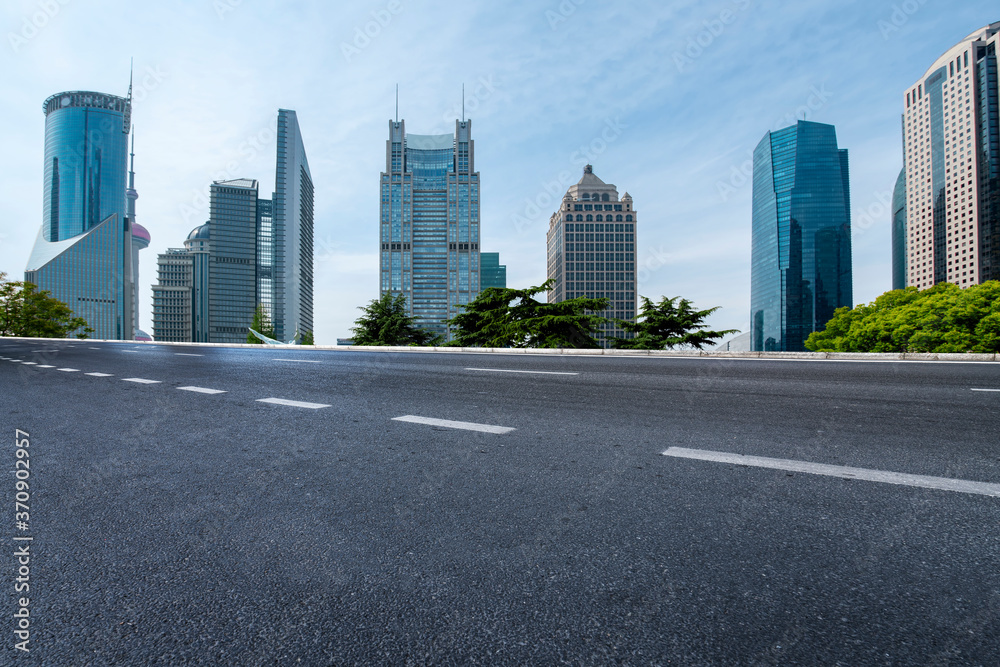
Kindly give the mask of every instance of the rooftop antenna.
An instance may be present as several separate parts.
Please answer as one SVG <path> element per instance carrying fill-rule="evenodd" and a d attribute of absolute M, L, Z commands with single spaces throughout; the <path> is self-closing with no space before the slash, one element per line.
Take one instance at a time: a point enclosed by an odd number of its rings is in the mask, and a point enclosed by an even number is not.
<path fill-rule="evenodd" d="M 131 109 L 132 101 L 133 79 L 134 58 L 130 58 L 130 80 L 127 98 L 125 107 L 122 130 L 125 135 L 129 133 L 132 125 L 131 120 Z"/>
<path fill-rule="evenodd" d="M 395 114 L 396 122 L 398 123 L 399 118 L 398 117 L 398 83 L 396 84 L 395 103 Z"/>
<path fill-rule="evenodd" d="M 463 124 L 466 120 L 465 115 L 465 96 L 464 91 L 465 87 L 463 81 L 462 88 L 462 118 Z"/>

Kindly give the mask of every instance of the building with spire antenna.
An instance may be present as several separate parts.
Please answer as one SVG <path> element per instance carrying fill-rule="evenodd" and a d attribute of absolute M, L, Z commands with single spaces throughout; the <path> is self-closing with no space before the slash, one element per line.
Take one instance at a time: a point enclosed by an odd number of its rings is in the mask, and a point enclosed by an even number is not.
<path fill-rule="evenodd" d="M 139 329 L 139 304 L 138 293 L 139 271 L 139 251 L 148 248 L 151 240 L 151 236 L 146 228 L 136 222 L 135 206 L 138 194 L 135 188 L 135 178 L 134 165 L 135 133 L 133 125 L 132 130 L 128 187 L 126 191 L 126 215 L 131 224 L 132 289 L 133 311 L 133 324 L 135 331 L 135 340 L 147 340 L 151 338 Z"/>

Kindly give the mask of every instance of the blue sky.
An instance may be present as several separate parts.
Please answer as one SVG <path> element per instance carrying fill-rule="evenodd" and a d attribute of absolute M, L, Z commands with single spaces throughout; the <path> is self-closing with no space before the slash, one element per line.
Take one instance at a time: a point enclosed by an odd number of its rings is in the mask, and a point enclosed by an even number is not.
<path fill-rule="evenodd" d="M 684 295 L 700 307 L 722 306 L 709 322 L 716 328 L 748 329 L 751 219 L 750 153 L 766 132 L 790 124 L 805 111 L 807 119 L 836 125 L 840 145 L 850 151 L 855 302 L 868 302 L 891 287 L 889 198 L 901 165 L 900 117 L 904 93 L 948 47 L 1000 16 L 996 0 L 814 1 L 613 2 L 566 0 L 455 4 L 413 0 L 362 2 L 214 0 L 144 4 L 94 0 L 6 0 L 0 15 L 0 98 L 3 104 L 0 198 L 6 204 L 0 227 L 0 270 L 19 280 L 42 218 L 43 99 L 67 89 L 126 94 L 130 56 L 135 58 L 137 220 L 151 231 L 152 245 L 140 254 L 140 326 L 151 332 L 151 293 L 157 254 L 181 245 L 189 230 L 208 219 L 207 186 L 217 178 L 256 177 L 266 197 L 273 189 L 277 108 L 297 110 L 316 187 L 315 266 L 316 343 L 329 344 L 348 334 L 360 306 L 377 296 L 378 177 L 385 166 L 385 145 L 398 82 L 401 115 L 411 133 L 452 132 L 464 84 L 482 182 L 482 250 L 500 252 L 512 288 L 536 285 L 545 279 L 545 235 L 550 215 L 568 185 L 592 162 L 596 175 L 633 195 L 639 218 L 639 293 L 649 297 Z"/>

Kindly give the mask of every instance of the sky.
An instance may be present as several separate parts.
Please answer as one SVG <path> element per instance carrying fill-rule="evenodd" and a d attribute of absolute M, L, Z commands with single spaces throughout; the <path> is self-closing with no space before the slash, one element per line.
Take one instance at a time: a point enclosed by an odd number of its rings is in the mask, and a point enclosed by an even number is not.
<path fill-rule="evenodd" d="M 751 235 L 750 153 L 766 133 L 802 119 L 836 125 L 839 146 L 850 151 L 854 300 L 865 304 L 891 288 L 890 197 L 902 163 L 901 116 L 905 92 L 943 52 L 972 32 L 1000 18 L 997 0 L 816 0 L 791 3 L 765 0 L 663 1 L 540 0 L 452 3 L 411 0 L 354 1 L 197 0 L 141 4 L 99 0 L 5 0 L 0 11 L 0 141 L 5 159 L 0 160 L 0 271 L 19 281 L 42 220 L 43 100 L 58 92 L 86 89 L 125 96 L 133 57 L 137 220 L 151 232 L 151 246 L 140 253 L 140 328 L 150 332 L 157 254 L 182 246 L 188 232 L 208 219 L 208 189 L 213 180 L 245 177 L 260 180 L 262 198 L 274 191 L 277 109 L 296 109 L 315 186 L 315 341 L 324 345 L 349 336 L 359 307 L 378 297 L 379 174 L 385 169 L 385 144 L 399 86 L 399 116 L 413 134 L 451 133 L 462 110 L 462 85 L 481 179 L 482 252 L 499 252 L 511 288 L 534 286 L 546 280 L 545 236 L 550 215 L 588 162 L 601 179 L 632 195 L 637 213 L 638 292 L 651 298 L 683 296 L 700 308 L 721 307 L 707 322 L 715 329 L 749 330 Z"/>

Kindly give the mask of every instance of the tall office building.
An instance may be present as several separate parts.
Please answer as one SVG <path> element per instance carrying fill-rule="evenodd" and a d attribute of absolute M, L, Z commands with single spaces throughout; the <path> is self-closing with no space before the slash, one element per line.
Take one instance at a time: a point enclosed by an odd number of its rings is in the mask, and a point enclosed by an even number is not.
<path fill-rule="evenodd" d="M 507 284 L 506 279 L 506 266 L 500 264 L 499 253 L 480 253 L 480 289 L 484 290 L 488 288 L 506 288 Z"/>
<path fill-rule="evenodd" d="M 998 110 L 998 79 L 997 52 L 1000 41 L 1000 21 L 972 33 L 941 56 L 905 94 L 903 138 L 905 158 L 906 228 L 906 284 L 923 289 L 943 281 L 964 287 L 1000 278 L 1000 114 Z"/>
<path fill-rule="evenodd" d="M 74 314 L 84 318 L 94 330 L 93 338 L 132 340 L 134 333 L 132 229 L 126 214 L 126 179 L 128 140 L 131 124 L 131 94 L 126 98 L 97 92 L 75 91 L 53 95 L 44 102 L 45 124 L 43 207 L 42 225 L 26 267 L 25 279 L 67 304 Z"/>
<path fill-rule="evenodd" d="M 559 211 L 552 214 L 547 237 L 548 278 L 556 282 L 548 295 L 548 302 L 557 302 L 583 296 L 609 299 L 609 309 L 602 314 L 607 317 L 635 321 L 637 304 L 635 259 L 637 214 L 631 196 L 626 192 L 620 200 L 616 186 L 603 181 L 594 174 L 591 165 L 587 165 L 579 182 L 569 188 L 562 201 Z M 606 338 L 629 338 L 633 336 L 613 324 L 602 325 L 601 334 Z"/>
<path fill-rule="evenodd" d="M 252 323 L 258 301 L 257 276 L 258 182 L 252 178 L 213 182 L 210 192 L 210 221 L 211 237 L 208 268 L 208 321 L 209 343 L 246 343 L 248 328 Z"/>
<path fill-rule="evenodd" d="M 795 125 L 766 135 L 753 152 L 753 215 L 751 285 L 751 345 L 753 351 L 803 351 L 805 340 L 811 332 L 824 329 L 836 309 L 843 306 L 853 307 L 848 150 L 838 148 L 835 128 L 830 125 L 801 121 Z"/>
<path fill-rule="evenodd" d="M 158 257 L 158 283 L 153 286 L 153 327 L 155 340 L 166 342 L 210 342 L 208 309 L 209 305 L 209 264 L 211 245 L 209 222 L 192 230 L 184 243 L 184 249 L 172 248 Z"/>
<path fill-rule="evenodd" d="M 139 251 L 148 248 L 151 241 L 151 237 L 147 229 L 136 222 L 136 202 L 138 195 L 135 185 L 134 158 L 134 147 L 135 139 L 133 127 L 128 178 L 128 187 L 126 191 L 126 215 L 131 224 L 131 281 L 133 312 L 133 325 L 135 329 L 135 338 L 145 340 L 149 337 L 139 330 L 139 306 L 140 300 L 138 296 L 139 272 Z"/>
<path fill-rule="evenodd" d="M 192 342 L 192 281 L 193 259 L 192 254 L 182 249 L 172 248 L 157 257 L 157 284 L 152 286 L 153 296 L 153 339 L 159 342 Z"/>
<path fill-rule="evenodd" d="M 314 187 L 295 110 L 279 109 L 277 124 L 277 152 L 275 190 L 272 201 L 263 200 L 261 211 L 261 245 L 259 290 L 261 302 L 267 304 L 277 339 L 291 339 L 297 332 L 313 331 L 313 266 L 314 208 Z"/>
<path fill-rule="evenodd" d="M 892 224 L 891 231 L 892 253 L 892 290 L 906 288 L 907 265 L 906 256 L 906 176 L 904 167 L 899 174 L 893 191 L 892 202 Z"/>
<path fill-rule="evenodd" d="M 460 305 L 470 303 L 480 292 L 480 180 L 474 164 L 474 143 L 471 139 L 471 120 L 456 121 L 455 134 L 431 135 L 406 134 L 404 121 L 390 121 L 386 153 L 386 171 L 381 174 L 380 237 L 380 294 L 405 295 L 408 311 L 420 327 L 441 335 L 448 335 L 445 320 L 458 314 Z"/>

